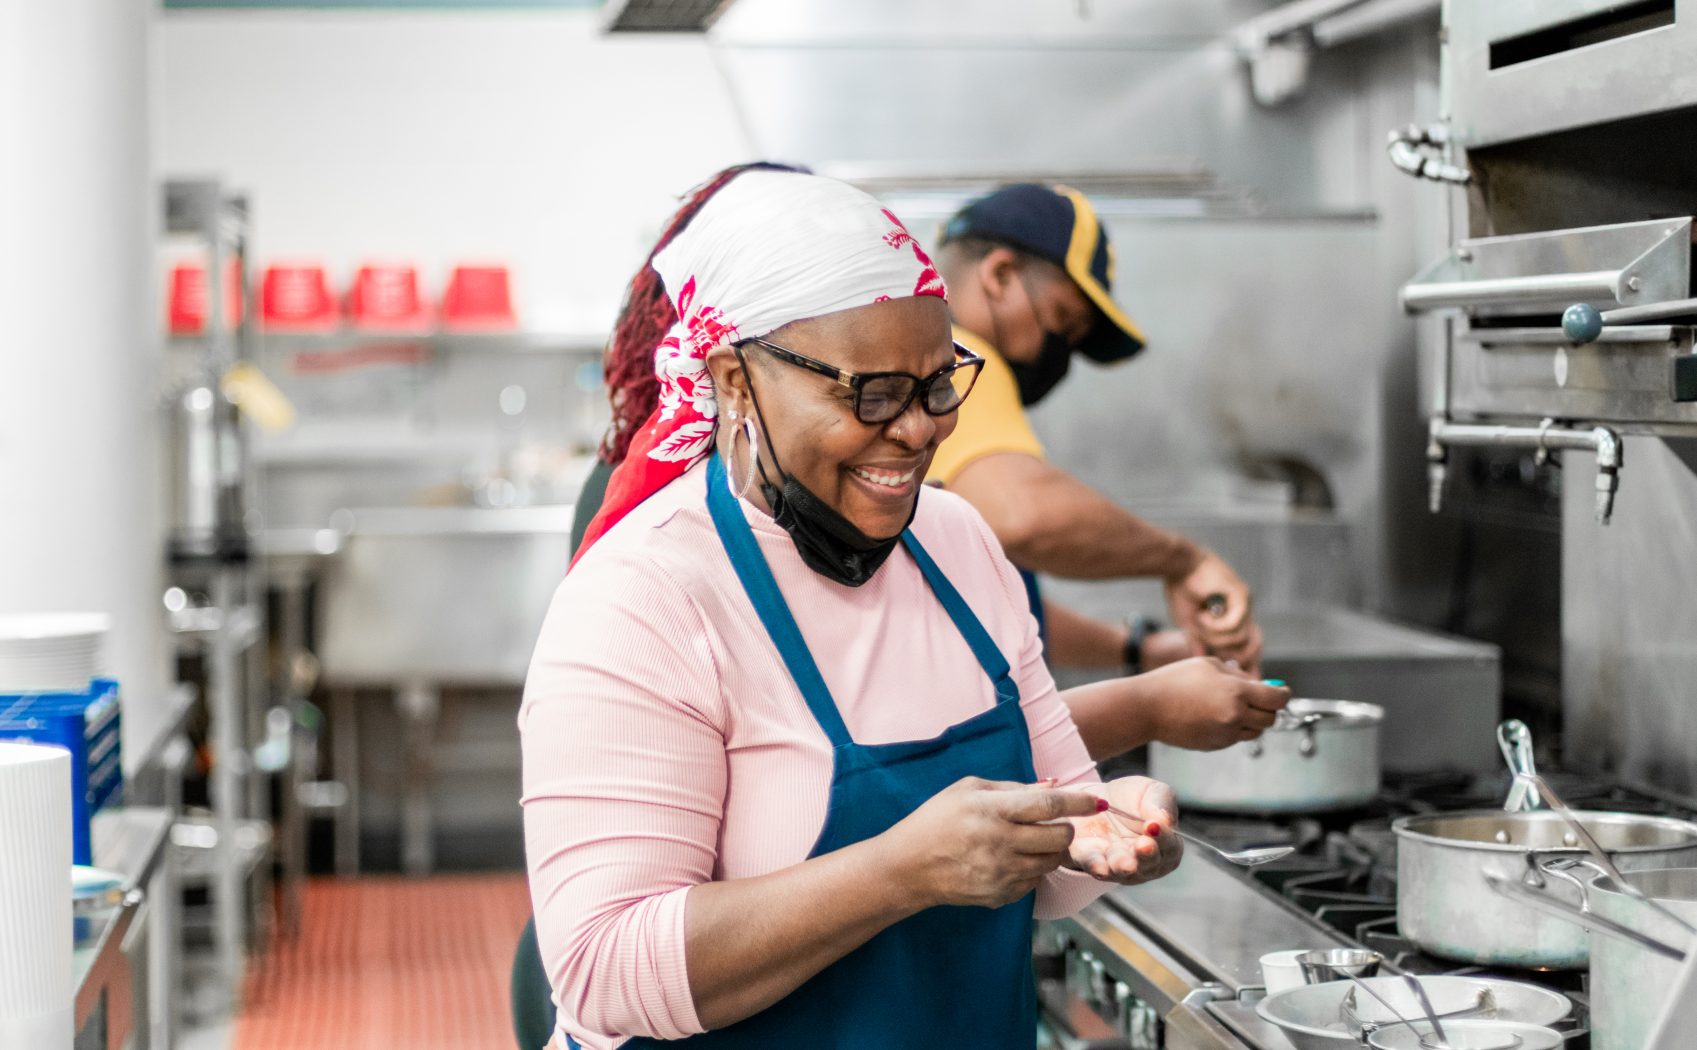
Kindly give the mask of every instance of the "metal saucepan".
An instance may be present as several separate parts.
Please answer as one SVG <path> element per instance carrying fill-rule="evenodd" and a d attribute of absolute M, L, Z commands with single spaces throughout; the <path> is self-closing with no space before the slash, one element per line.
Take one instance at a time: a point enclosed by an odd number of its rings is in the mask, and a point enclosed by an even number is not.
<path fill-rule="evenodd" d="M 1377 705 L 1337 700 L 1295 699 L 1290 702 L 1276 723 L 1259 738 L 1212 752 L 1193 751 L 1155 742 L 1149 748 L 1150 775 L 1171 786 L 1180 804 L 1204 810 L 1244 813 L 1295 813 L 1340 810 L 1365 804 L 1377 796 L 1380 785 L 1379 737 L 1385 711 Z"/>
<path fill-rule="evenodd" d="M 1592 1050 L 1638 1050 L 1648 1044 L 1652 1029 L 1677 980 L 1680 964 L 1660 954 L 1618 940 L 1594 935 L 1591 939 L 1591 1006 Z M 1633 927 L 1655 938 L 1689 951 L 1696 945 L 1675 920 L 1643 906 L 1603 875 L 1590 882 L 1590 902 L 1596 914 Z M 1688 922 L 1697 922 L 1697 868 L 1666 868 L 1621 873 L 1632 886 Z"/>
<path fill-rule="evenodd" d="M 1581 903 L 1578 907 L 1521 884 L 1497 884 L 1499 892 L 1562 915 L 1590 930 L 1591 1050 L 1642 1050 L 1677 981 L 1682 955 L 1697 946 L 1697 940 L 1683 923 L 1697 921 L 1697 868 L 1665 868 L 1622 873 L 1622 880 L 1655 903 L 1651 906 L 1622 890 L 1621 885 L 1591 862 L 1582 859 L 1553 874 L 1566 874 L 1581 886 Z M 1576 872 L 1583 871 L 1589 878 L 1580 880 Z"/>
<path fill-rule="evenodd" d="M 1398 918 L 1401 934 L 1435 955 L 1481 965 L 1575 969 L 1586 966 L 1589 955 L 1585 932 L 1571 922 L 1519 900 L 1507 900 L 1489 890 L 1485 875 L 1542 889 L 1576 909 L 1581 905 L 1578 881 L 1559 874 L 1572 859 L 1585 857 L 1577 838 L 1560 814 L 1549 811 L 1511 813 L 1498 810 L 1480 810 L 1402 817 L 1392 825 L 1398 840 Z M 1616 866 L 1624 871 L 1697 865 L 1697 824 L 1666 817 L 1608 812 L 1581 812 L 1577 814 Z"/>

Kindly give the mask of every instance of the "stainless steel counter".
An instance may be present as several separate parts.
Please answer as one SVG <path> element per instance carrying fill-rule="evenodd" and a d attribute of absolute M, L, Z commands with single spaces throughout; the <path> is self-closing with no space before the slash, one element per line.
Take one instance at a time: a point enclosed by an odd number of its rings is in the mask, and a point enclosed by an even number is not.
<path fill-rule="evenodd" d="M 1143 885 L 1116 889 L 1101 903 L 1133 918 L 1164 947 L 1189 963 L 1192 970 L 1209 982 L 1221 984 L 1233 994 L 1262 983 L 1259 960 L 1274 944 L 1280 949 L 1323 949 L 1350 946 L 1345 940 L 1319 928 L 1309 918 L 1238 873 L 1244 869 L 1229 868 L 1192 848 L 1184 863 L 1168 877 Z"/>
<path fill-rule="evenodd" d="M 152 928 L 167 900 L 151 901 L 149 896 L 169 897 L 155 881 L 173 820 L 171 812 L 158 806 L 111 809 L 94 816 L 92 831 L 95 866 L 124 876 L 126 894 L 121 904 L 87 918 L 91 928 L 73 953 L 73 971 L 76 984 L 75 1017 L 77 1050 L 117 1050 L 127 1047 L 144 1050 L 151 1044 L 149 977 L 168 982 L 169 974 L 153 974 L 152 937 L 173 937 L 174 931 L 165 921 Z"/>

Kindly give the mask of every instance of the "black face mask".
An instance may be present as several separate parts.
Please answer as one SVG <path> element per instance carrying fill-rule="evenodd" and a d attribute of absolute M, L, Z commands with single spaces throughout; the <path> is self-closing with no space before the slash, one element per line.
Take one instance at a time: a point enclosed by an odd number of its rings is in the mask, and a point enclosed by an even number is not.
<path fill-rule="evenodd" d="M 1045 331 L 1042 345 L 1035 362 L 1025 363 L 1008 360 L 1008 364 L 1013 373 L 1023 405 L 1030 406 L 1041 400 L 1068 374 L 1072 357 L 1072 350 L 1066 338 L 1060 333 Z"/>
<path fill-rule="evenodd" d="M 749 384 L 751 398 L 775 466 L 783 477 L 782 489 L 772 483 L 757 453 L 756 462 L 761 478 L 761 491 L 777 524 L 790 534 L 804 563 L 818 573 L 846 586 L 859 587 L 876 573 L 900 540 L 900 535 L 884 540 L 871 538 L 781 467 L 750 379 Z M 907 524 L 911 524 L 917 509 L 917 494 Z"/>

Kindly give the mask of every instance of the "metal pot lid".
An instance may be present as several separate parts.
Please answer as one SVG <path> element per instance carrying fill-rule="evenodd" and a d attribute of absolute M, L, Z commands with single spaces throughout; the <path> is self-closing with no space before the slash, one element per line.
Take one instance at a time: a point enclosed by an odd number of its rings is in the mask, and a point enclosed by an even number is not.
<path fill-rule="evenodd" d="M 1310 725 L 1318 729 L 1379 725 L 1384 719 L 1384 708 L 1378 705 L 1351 701 L 1297 698 L 1291 700 L 1267 732 L 1280 732 L 1298 730 Z"/>
<path fill-rule="evenodd" d="M 1477 809 L 1405 816 L 1396 820 L 1391 828 L 1398 837 L 1436 845 L 1503 853 L 1552 852 L 1578 853 L 1582 849 L 1561 815 L 1549 810 L 1515 812 L 1493 809 Z M 1697 848 L 1697 824 L 1665 816 L 1606 811 L 1579 811 L 1577 815 L 1608 854 L 1649 853 L 1674 849 Z"/>

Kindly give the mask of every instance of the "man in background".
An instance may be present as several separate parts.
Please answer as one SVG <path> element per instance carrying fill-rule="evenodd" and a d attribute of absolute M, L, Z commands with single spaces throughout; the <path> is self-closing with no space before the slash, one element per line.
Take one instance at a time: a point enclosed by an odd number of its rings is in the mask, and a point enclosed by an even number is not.
<path fill-rule="evenodd" d="M 1063 187 L 1018 183 L 969 202 L 945 225 L 937 261 L 949 290 L 956 339 L 987 360 L 971 397 L 962 405 L 956 430 L 936 452 L 928 477 L 969 500 L 989 522 L 1011 560 L 1025 571 L 1053 664 L 1145 671 L 1191 657 L 1212 657 L 1186 669 L 1185 691 L 1219 707 L 1223 725 L 1248 708 L 1277 711 L 1289 693 L 1255 682 L 1263 641 L 1252 614 L 1250 589 L 1221 557 L 1180 535 L 1152 526 L 1047 460 L 1025 414 L 1066 376 L 1075 352 L 1101 363 L 1123 361 L 1142 351 L 1144 336 L 1112 299 L 1113 254 L 1095 211 L 1082 193 Z M 1127 624 L 1105 624 L 1036 595 L 1035 573 L 1078 579 L 1150 577 L 1162 580 L 1174 631 L 1143 619 Z M 1223 746 L 1231 741 L 1199 740 L 1191 746 Z"/>

